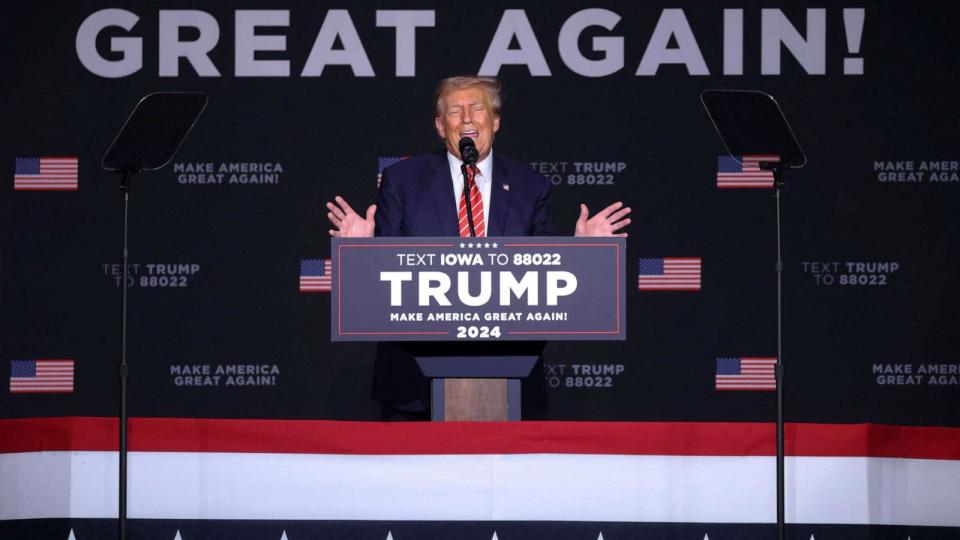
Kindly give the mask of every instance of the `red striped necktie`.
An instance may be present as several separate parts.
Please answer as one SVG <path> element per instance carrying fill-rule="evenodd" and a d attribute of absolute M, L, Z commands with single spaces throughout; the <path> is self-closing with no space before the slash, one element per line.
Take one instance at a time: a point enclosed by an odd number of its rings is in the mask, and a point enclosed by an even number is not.
<path fill-rule="evenodd" d="M 483 204 L 479 189 L 475 181 L 475 176 L 480 173 L 474 166 L 466 166 L 467 176 L 466 180 L 468 188 L 475 234 L 476 237 L 486 237 L 483 208 Z M 461 191 L 459 210 L 459 233 L 460 237 L 470 237 L 470 231 L 466 203 L 465 191 Z"/>

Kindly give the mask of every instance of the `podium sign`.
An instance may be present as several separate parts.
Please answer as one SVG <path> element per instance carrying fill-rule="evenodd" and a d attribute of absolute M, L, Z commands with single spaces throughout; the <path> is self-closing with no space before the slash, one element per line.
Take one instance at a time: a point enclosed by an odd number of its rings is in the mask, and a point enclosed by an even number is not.
<path fill-rule="evenodd" d="M 443 237 L 421 238 L 364 238 L 332 239 L 332 341 L 480 341 L 531 340 L 625 340 L 625 239 L 617 238 L 529 237 L 459 238 Z"/>

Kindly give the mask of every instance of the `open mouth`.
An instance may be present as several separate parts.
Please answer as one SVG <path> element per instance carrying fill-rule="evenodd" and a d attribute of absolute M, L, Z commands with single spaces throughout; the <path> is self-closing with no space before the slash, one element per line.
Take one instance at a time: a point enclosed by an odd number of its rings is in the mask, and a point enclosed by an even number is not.
<path fill-rule="evenodd" d="M 467 137 L 475 139 L 479 137 L 479 132 L 475 130 L 471 130 L 469 131 L 465 131 L 460 133 L 461 138 L 462 137 Z"/>

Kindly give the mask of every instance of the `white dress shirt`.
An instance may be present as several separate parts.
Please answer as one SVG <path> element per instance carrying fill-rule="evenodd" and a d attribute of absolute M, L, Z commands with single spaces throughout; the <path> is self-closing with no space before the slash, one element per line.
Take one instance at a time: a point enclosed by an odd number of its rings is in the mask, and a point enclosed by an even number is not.
<path fill-rule="evenodd" d="M 483 215 L 485 230 L 489 231 L 489 218 L 490 200 L 492 181 L 492 150 L 487 157 L 477 163 L 479 174 L 474 177 L 475 181 L 480 192 L 481 199 L 483 204 Z M 451 153 L 447 153 L 454 190 L 454 194 L 455 198 L 454 203 L 457 214 L 459 214 L 459 206 L 464 184 L 464 179 L 461 171 L 462 161 Z"/>

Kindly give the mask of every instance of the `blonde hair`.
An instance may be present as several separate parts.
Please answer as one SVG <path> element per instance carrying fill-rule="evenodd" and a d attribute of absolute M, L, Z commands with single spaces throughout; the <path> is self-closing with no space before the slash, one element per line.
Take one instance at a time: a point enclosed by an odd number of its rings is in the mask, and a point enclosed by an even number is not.
<path fill-rule="evenodd" d="M 440 117 L 443 112 L 443 100 L 446 95 L 452 92 L 472 87 L 478 87 L 485 91 L 494 115 L 500 115 L 502 100 L 500 94 L 501 84 L 498 79 L 491 77 L 469 76 L 456 76 L 444 79 L 438 84 L 435 94 L 435 116 Z"/>

